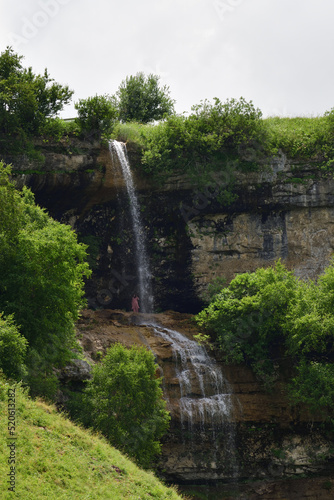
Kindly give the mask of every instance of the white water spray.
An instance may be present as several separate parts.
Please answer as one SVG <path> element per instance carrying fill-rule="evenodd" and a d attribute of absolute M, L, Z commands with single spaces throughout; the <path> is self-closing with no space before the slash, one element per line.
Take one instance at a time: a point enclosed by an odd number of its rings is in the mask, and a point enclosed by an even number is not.
<path fill-rule="evenodd" d="M 223 426 L 226 422 L 230 422 L 233 408 L 232 401 L 232 391 L 220 368 L 214 359 L 209 356 L 205 348 L 193 340 L 188 339 L 186 336 L 179 332 L 153 323 L 150 325 L 156 333 L 170 344 L 173 351 L 173 355 L 176 375 L 180 388 L 180 410 L 181 422 L 183 427 L 188 426 L 189 430 L 193 430 L 193 421 L 200 422 L 200 427 L 204 429 L 205 424 L 209 422 L 212 429 Z"/>

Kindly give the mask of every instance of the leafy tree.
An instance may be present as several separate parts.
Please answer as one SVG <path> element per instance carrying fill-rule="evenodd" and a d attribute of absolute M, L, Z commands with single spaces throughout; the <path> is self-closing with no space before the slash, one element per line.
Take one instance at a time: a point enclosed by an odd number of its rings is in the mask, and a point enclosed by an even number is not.
<path fill-rule="evenodd" d="M 62 109 L 64 105 L 70 102 L 73 93 L 68 86 L 63 86 L 53 80 L 49 75 L 46 69 L 43 75 L 34 74 L 31 67 L 25 69 L 22 65 L 23 56 L 20 56 L 14 52 L 12 48 L 8 47 L 5 51 L 1 53 L 0 58 L 0 136 L 6 136 L 6 141 L 11 136 L 15 136 L 38 135 L 47 118 L 53 117 Z M 5 147 L 4 139 L 2 138 Z"/>
<path fill-rule="evenodd" d="M 28 342 L 20 333 L 11 316 L 5 318 L 0 312 L 0 368 L 7 377 L 18 379 L 25 375 L 25 366 L 24 362 L 27 349 Z"/>
<path fill-rule="evenodd" d="M 244 147 L 250 144 L 254 141 L 262 140 L 263 132 L 263 125 L 261 120 L 262 114 L 260 109 L 254 107 L 252 101 L 248 102 L 242 97 L 239 99 L 228 99 L 223 104 L 218 98 L 214 98 L 214 103 L 212 104 L 206 99 L 199 104 L 192 107 L 192 113 L 189 117 L 189 130 L 213 140 L 216 147 L 227 146 L 235 148 L 242 145 Z"/>
<path fill-rule="evenodd" d="M 86 415 L 86 421 L 95 428 L 99 430 L 110 440 L 111 444 L 127 453 L 137 461 L 142 467 L 148 467 L 155 455 L 159 453 L 161 448 L 159 441 L 167 429 L 170 417 L 166 409 L 166 404 L 162 397 L 161 380 L 156 377 L 156 367 L 153 354 L 144 348 L 134 347 L 128 349 L 120 344 L 112 345 L 101 363 L 95 366 L 93 370 L 93 378 L 86 389 L 85 407 Z"/>
<path fill-rule="evenodd" d="M 275 376 L 274 364 L 282 355 L 281 346 L 284 342 L 284 324 L 288 307 L 295 296 L 298 288 L 298 282 L 292 273 L 287 271 L 279 261 L 274 268 L 259 269 L 254 273 L 246 273 L 238 275 L 231 281 L 230 285 L 222 290 L 208 307 L 197 315 L 197 321 L 199 325 L 204 327 L 216 335 L 218 343 L 225 354 L 226 359 L 231 362 L 246 362 L 252 367 L 257 375 L 269 385 Z"/>
<path fill-rule="evenodd" d="M 204 302 L 208 304 L 214 300 L 220 293 L 226 284 L 226 280 L 227 279 L 222 276 L 218 276 L 211 282 L 213 283 L 209 283 L 207 289 L 203 295 L 202 299 L 203 298 Z"/>
<path fill-rule="evenodd" d="M 78 243 L 76 235 L 70 227 L 55 221 L 42 209 L 35 204 L 34 196 L 30 190 L 25 188 L 20 193 L 8 178 L 9 168 L 0 163 L 0 302 L 0 310 L 6 315 L 14 314 L 15 320 L 20 326 L 22 335 L 29 341 L 29 349 L 27 359 L 30 381 L 52 374 L 54 367 L 61 366 L 74 356 L 71 349 L 78 348 L 74 332 L 74 323 L 78 317 L 79 311 L 85 303 L 83 296 L 84 277 L 90 275 L 86 257 L 85 246 Z"/>
<path fill-rule="evenodd" d="M 99 96 L 95 96 L 80 100 L 75 104 L 75 108 L 78 112 L 78 118 L 76 118 L 76 122 L 79 126 L 81 131 L 85 136 L 93 139 L 97 138 L 98 139 L 103 135 L 107 135 L 111 133 L 118 114 L 117 106 L 115 98 L 107 95 L 103 95 Z"/>
<path fill-rule="evenodd" d="M 300 281 L 279 262 L 273 267 L 258 270 L 254 273 L 246 273 L 239 275 L 213 299 L 209 306 L 197 315 L 197 322 L 208 333 L 215 336 L 218 344 L 223 351 L 226 361 L 239 363 L 244 362 L 250 365 L 258 376 L 271 388 L 280 368 L 289 366 L 293 374 L 292 379 L 289 384 L 289 392 L 292 404 L 306 403 L 313 412 L 321 410 L 329 416 L 334 408 L 334 370 L 333 366 L 334 354 L 333 344 L 334 338 L 334 259 L 316 283 L 312 281 L 304 282 Z"/>
<path fill-rule="evenodd" d="M 290 396 L 294 404 L 301 403 L 306 404 L 314 414 L 332 415 L 334 407 L 334 364 L 331 363 L 302 360 L 297 367 L 297 372 L 289 385 Z"/>
<path fill-rule="evenodd" d="M 133 76 L 127 77 L 121 84 L 117 92 L 120 119 L 125 122 L 132 121 L 136 121 L 142 123 L 147 123 L 154 120 L 158 120 L 164 118 L 164 116 L 173 114 L 174 110 L 174 102 L 170 97 L 170 91 L 168 86 L 159 86 L 160 77 L 156 75 L 150 74 L 147 77 L 142 71 Z"/>

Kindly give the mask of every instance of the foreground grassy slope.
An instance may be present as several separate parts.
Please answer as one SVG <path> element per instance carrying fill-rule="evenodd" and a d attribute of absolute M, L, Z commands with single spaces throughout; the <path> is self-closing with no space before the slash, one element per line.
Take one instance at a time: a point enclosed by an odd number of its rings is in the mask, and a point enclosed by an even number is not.
<path fill-rule="evenodd" d="M 3 500 L 18 498 L 26 500 L 47 499 L 67 500 L 72 499 L 114 499 L 181 499 L 174 489 L 165 487 L 152 473 L 142 471 L 134 464 L 117 450 L 112 447 L 102 438 L 75 425 L 63 415 L 59 414 L 54 407 L 43 402 L 30 400 L 20 387 L 16 387 L 16 443 L 15 458 L 16 462 L 15 493 L 9 492 L 7 483 L 10 465 L 7 464 L 10 452 L 8 445 L 8 389 L 14 386 L 0 378 L 0 430 L 1 434 L 0 447 L 1 458 L 0 463 L 0 496 Z"/>

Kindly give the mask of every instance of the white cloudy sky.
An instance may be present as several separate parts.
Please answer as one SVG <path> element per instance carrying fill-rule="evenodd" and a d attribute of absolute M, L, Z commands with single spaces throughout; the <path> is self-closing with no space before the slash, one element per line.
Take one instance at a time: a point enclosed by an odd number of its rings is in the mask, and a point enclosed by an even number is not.
<path fill-rule="evenodd" d="M 191 106 L 206 98 L 218 97 L 223 101 L 230 97 L 250 99 L 266 115 L 319 115 L 334 107 L 334 28 L 334 0 L 118 0 L 0 0 L 0 52 L 10 45 L 20 54 L 25 55 L 24 64 L 33 67 L 34 72 L 42 72 L 46 66 L 51 76 L 60 83 L 67 84 L 75 91 L 74 100 L 98 94 L 114 94 L 123 79 L 140 71 L 161 75 L 161 83 L 170 86 L 171 95 L 176 101 L 176 112 L 190 111 Z M 76 115 L 72 105 L 62 112 L 63 118 Z"/>

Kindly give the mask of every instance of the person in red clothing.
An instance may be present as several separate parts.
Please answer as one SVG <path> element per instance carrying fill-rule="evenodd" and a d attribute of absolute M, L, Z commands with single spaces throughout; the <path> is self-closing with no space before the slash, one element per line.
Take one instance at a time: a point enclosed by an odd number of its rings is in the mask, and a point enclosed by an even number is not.
<path fill-rule="evenodd" d="M 135 293 L 132 298 L 132 311 L 136 313 L 140 312 L 139 311 L 139 305 L 138 300 L 139 302 L 139 298 Z"/>

